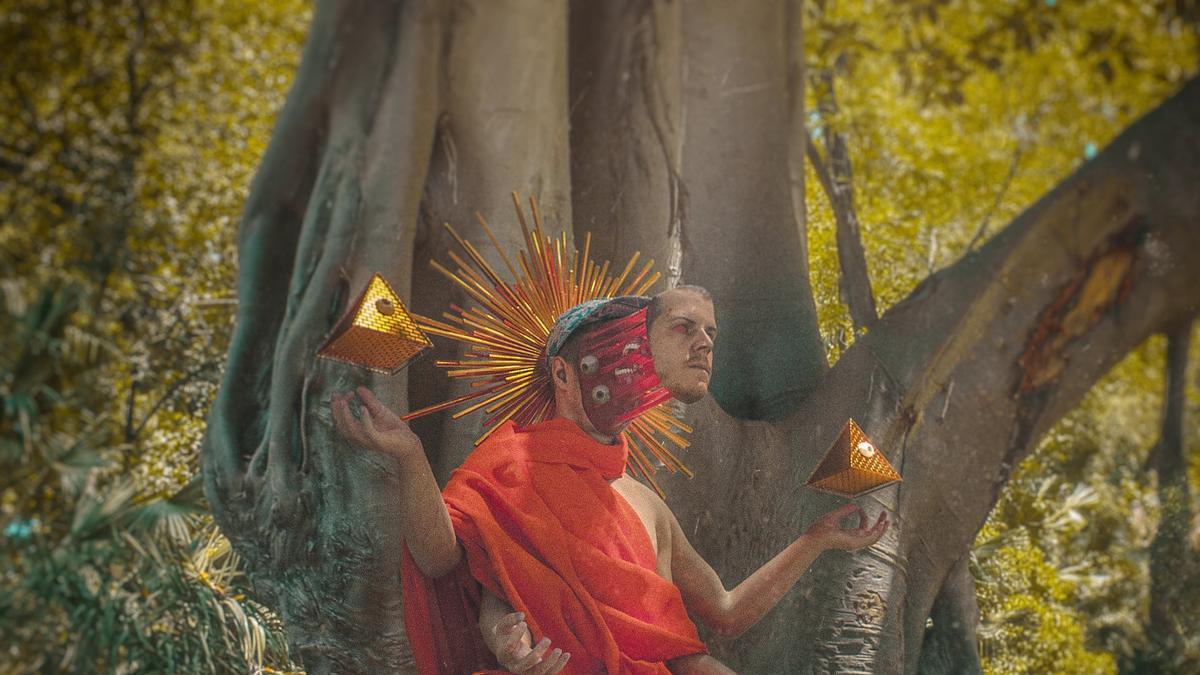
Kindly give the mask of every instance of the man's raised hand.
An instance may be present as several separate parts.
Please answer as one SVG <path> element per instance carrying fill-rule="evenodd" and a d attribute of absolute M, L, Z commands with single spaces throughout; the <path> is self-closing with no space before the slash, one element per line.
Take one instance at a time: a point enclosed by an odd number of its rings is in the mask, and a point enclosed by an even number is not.
<path fill-rule="evenodd" d="M 334 393 L 331 397 L 331 408 L 335 427 L 350 441 L 360 446 L 385 454 L 403 462 L 425 458 L 421 441 L 401 418 L 378 400 L 367 387 L 357 387 L 357 395 L 362 404 L 362 416 L 356 419 L 350 408 L 350 402 L 355 396 L 354 392 Z"/>
<path fill-rule="evenodd" d="M 524 619 L 524 613 L 515 612 L 504 615 L 491 629 L 493 633 L 491 644 L 495 645 L 495 652 L 499 664 L 508 671 L 517 675 L 551 675 L 562 671 L 571 655 L 557 648 L 550 652 L 550 638 L 544 637 L 535 645 L 531 646 L 532 638 Z"/>
<path fill-rule="evenodd" d="M 814 537 L 824 549 L 854 550 L 873 544 L 878 541 L 888 527 L 887 512 L 881 512 L 874 525 L 868 527 L 869 521 L 865 511 L 855 504 L 848 504 L 822 516 L 808 528 L 805 534 Z M 840 522 L 845 518 L 854 514 L 858 515 L 858 527 L 842 528 Z"/>

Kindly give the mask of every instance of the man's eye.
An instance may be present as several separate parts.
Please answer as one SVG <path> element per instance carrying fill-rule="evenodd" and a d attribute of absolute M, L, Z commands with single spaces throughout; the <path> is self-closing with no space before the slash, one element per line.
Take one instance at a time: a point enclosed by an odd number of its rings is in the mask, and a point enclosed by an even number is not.
<path fill-rule="evenodd" d="M 675 325 L 674 330 L 677 332 L 685 334 L 689 332 L 689 327 L 685 324 Z"/>

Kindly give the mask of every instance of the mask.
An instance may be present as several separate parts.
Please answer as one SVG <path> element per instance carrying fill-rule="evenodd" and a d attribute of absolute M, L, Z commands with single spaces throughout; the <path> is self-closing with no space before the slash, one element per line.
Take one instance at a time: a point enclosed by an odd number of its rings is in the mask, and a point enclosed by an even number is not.
<path fill-rule="evenodd" d="M 612 436 L 623 425 L 647 410 L 671 398 L 671 394 L 662 386 L 654 367 L 646 324 L 647 307 L 621 318 L 604 322 L 581 337 L 578 367 L 583 406 L 590 421 L 599 432 Z"/>

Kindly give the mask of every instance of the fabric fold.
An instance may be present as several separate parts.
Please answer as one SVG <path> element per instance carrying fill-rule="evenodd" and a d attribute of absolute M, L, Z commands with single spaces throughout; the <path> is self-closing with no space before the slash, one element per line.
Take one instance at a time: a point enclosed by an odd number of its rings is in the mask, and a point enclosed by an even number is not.
<path fill-rule="evenodd" d="M 572 653 L 565 673 L 667 673 L 666 660 L 706 651 L 674 585 L 656 573 L 654 545 L 634 510 L 608 482 L 623 473 L 629 449 L 623 442 L 609 446 L 594 440 L 569 419 L 557 418 L 519 429 L 509 422 L 495 432 L 455 471 L 443 493 L 466 563 L 438 580 L 424 579 L 406 554 L 403 569 L 407 625 L 421 673 L 471 672 L 489 665 L 477 652 L 490 657 L 477 626 L 480 584 L 524 613 L 535 640 L 548 635 L 554 646 Z M 476 642 L 447 656 L 439 652 L 455 645 L 440 644 L 435 632 Z"/>

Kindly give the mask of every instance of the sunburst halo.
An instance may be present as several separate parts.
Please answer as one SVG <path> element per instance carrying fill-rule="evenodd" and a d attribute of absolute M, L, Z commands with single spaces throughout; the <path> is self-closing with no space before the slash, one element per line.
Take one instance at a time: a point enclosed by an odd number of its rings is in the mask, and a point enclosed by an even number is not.
<path fill-rule="evenodd" d="M 471 393 L 405 414 L 406 420 L 454 408 L 453 420 L 482 409 L 487 416 L 478 444 L 508 419 L 522 427 L 546 419 L 553 411 L 552 387 L 542 359 L 549 332 L 559 315 L 583 301 L 646 293 L 660 278 L 650 259 L 634 274 L 641 253 L 635 252 L 619 274 L 611 274 L 608 260 L 598 265 L 590 257 L 591 236 L 586 234 L 582 253 L 568 243 L 566 232 L 556 239 L 544 234 L 536 199 L 528 200 L 534 227 L 530 228 L 516 191 L 511 196 L 525 242 L 514 263 L 504 252 L 482 215 L 475 215 L 513 281 L 506 283 L 472 243 L 460 236 L 449 223 L 444 225 L 462 251 L 448 253 L 455 270 L 435 260 L 430 263 L 478 304 L 467 309 L 453 304 L 440 320 L 413 314 L 414 319 L 423 331 L 470 345 L 462 360 L 439 360 L 434 362 L 452 377 L 470 380 Z M 643 477 L 661 496 L 662 490 L 653 477 L 656 465 L 692 477 L 692 473 L 667 447 L 668 442 L 681 450 L 690 444 L 683 435 L 693 430 L 671 413 L 666 403 L 658 405 L 635 418 L 624 431 L 630 450 L 630 468 Z"/>

